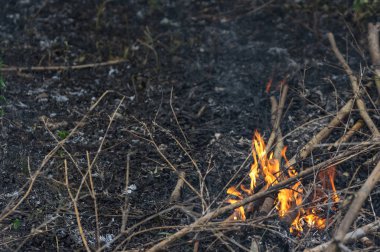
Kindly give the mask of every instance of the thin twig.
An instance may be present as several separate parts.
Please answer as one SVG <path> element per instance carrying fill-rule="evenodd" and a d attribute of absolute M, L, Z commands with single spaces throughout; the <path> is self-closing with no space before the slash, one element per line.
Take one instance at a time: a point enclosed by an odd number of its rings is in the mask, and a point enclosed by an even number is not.
<path fill-rule="evenodd" d="M 129 196 L 128 189 L 129 185 L 130 167 L 130 158 L 132 154 L 133 153 L 128 153 L 127 156 L 126 170 L 125 181 L 125 188 L 123 193 L 125 194 L 125 199 L 124 206 L 122 210 L 122 217 L 121 232 L 124 232 L 125 230 L 128 218 L 129 210 L 129 199 L 128 194 Z"/>
<path fill-rule="evenodd" d="M 100 233 L 99 218 L 97 201 L 95 189 L 94 184 L 92 177 L 92 167 L 91 162 L 90 155 L 88 151 L 86 151 L 86 155 L 88 168 L 89 179 L 90 185 L 90 194 L 93 200 L 94 206 L 95 219 L 96 231 L 95 229 L 96 237 L 96 247 L 99 248 L 100 246 Z"/>
<path fill-rule="evenodd" d="M 67 161 L 65 158 L 64 162 L 65 176 L 65 184 L 70 198 L 72 202 L 76 218 L 78 228 L 83 244 L 86 249 L 86 251 L 90 252 L 91 251 L 88 245 L 88 243 L 84 233 L 80 218 L 80 215 L 77 204 L 77 200 L 76 196 L 75 199 L 71 191 L 68 179 L 68 170 Z M 80 191 L 78 188 L 78 192 Z"/>
<path fill-rule="evenodd" d="M 186 136 L 184 132 L 181 127 L 176 114 L 173 106 L 173 87 L 172 87 L 170 95 L 170 101 L 169 101 L 172 112 L 177 125 L 182 135 L 186 145 L 190 150 L 190 147 Z"/>

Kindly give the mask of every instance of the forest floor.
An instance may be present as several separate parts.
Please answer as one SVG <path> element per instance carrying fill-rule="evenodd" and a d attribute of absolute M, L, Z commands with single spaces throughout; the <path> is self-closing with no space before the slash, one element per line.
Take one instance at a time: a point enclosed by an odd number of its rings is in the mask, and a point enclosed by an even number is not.
<path fill-rule="evenodd" d="M 226 188 L 244 177 L 249 170 L 252 135 L 256 129 L 267 140 L 272 130 L 270 96 L 280 97 L 281 82 L 290 85 L 287 100 L 281 122 L 281 126 L 288 155 L 292 156 L 331 120 L 331 115 L 336 113 L 353 94 L 349 79 L 332 52 L 325 33 L 333 32 L 338 45 L 352 69 L 363 77 L 363 85 L 371 82 L 369 69 L 370 61 L 366 43 L 366 22 L 356 22 L 349 5 L 321 6 L 306 3 L 278 4 L 274 1 L 164 1 L 97 1 L 19 0 L 4 2 L 0 10 L 0 54 L 5 88 L 1 89 L 0 144 L 0 251 L 64 251 L 85 250 L 84 237 L 90 250 L 144 250 L 163 240 L 211 210 L 226 205 Z M 265 222 L 238 225 L 230 230 L 204 230 L 188 234 L 169 245 L 169 251 L 191 251 L 199 244 L 199 251 L 245 250 L 250 248 L 252 239 L 256 239 L 259 245 L 256 251 L 288 251 L 301 250 L 330 240 L 342 217 L 337 214 L 332 224 L 322 230 L 312 230 L 296 235 L 289 233 L 289 228 L 281 224 L 275 208 Z M 362 185 L 373 168 L 373 164 L 357 168 L 377 151 L 372 149 L 360 156 L 337 166 L 335 184 L 341 201 L 339 208 Z M 377 186 L 366 202 L 355 225 L 362 226 L 374 221 L 380 214 L 380 190 Z M 334 156 L 340 152 L 316 148 L 308 158 L 297 163 L 298 170 Z M 324 142 L 332 143 L 360 117 L 354 109 L 344 121 Z M 177 204 L 169 200 L 178 180 L 178 171 L 184 171 L 187 179 Z M 359 242 L 350 245 L 354 249 L 379 250 L 379 235 L 373 234 L 370 248 Z M 368 139 L 371 132 L 364 126 L 352 140 Z M 380 125 L 380 113 L 369 104 L 369 110 L 376 125 Z M 376 100 L 376 88 L 370 88 L 367 94 Z M 217 222 L 227 218 L 230 212 L 212 219 Z M 266 85 L 271 79 L 273 84 L 270 88 Z"/>

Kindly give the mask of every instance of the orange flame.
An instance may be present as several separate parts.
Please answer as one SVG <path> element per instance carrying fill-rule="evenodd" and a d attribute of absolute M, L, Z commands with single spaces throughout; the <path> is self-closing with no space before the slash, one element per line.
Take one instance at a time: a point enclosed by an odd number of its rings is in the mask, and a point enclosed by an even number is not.
<path fill-rule="evenodd" d="M 340 199 L 336 191 L 335 185 L 334 182 L 336 172 L 336 168 L 335 166 L 331 166 L 327 168 L 327 169 L 320 172 L 319 172 L 318 176 L 322 184 L 323 189 L 328 189 L 328 188 L 332 190 L 332 197 L 333 202 L 337 203 L 341 200 Z M 327 185 L 329 182 L 329 186 Z"/>
<path fill-rule="evenodd" d="M 245 219 L 246 221 L 245 211 L 243 206 L 240 207 L 235 209 L 234 210 L 234 215 L 233 219 L 236 220 L 240 219 L 244 221 Z M 237 188 L 233 186 L 229 188 L 228 187 L 227 194 L 236 196 L 237 197 L 240 199 L 243 199 L 243 195 L 236 189 Z M 227 203 L 233 204 L 239 201 L 240 200 L 231 199 L 229 199 L 228 198 Z"/>
<path fill-rule="evenodd" d="M 318 229 L 324 229 L 326 226 L 326 219 L 324 219 L 320 217 L 316 214 L 314 209 L 309 210 L 309 212 L 311 212 L 302 217 L 302 220 L 305 221 L 308 227 L 312 228 L 314 227 Z"/>
<path fill-rule="evenodd" d="M 246 188 L 243 184 L 239 186 L 243 194 L 234 186 L 228 188 L 227 193 L 236 197 L 239 199 L 228 199 L 227 202 L 233 204 L 240 201 L 244 198 L 244 194 L 249 195 L 253 195 L 258 179 L 261 175 L 265 183 L 265 188 L 277 184 L 282 179 L 286 179 L 286 177 L 294 177 L 299 174 L 294 167 L 290 165 L 289 161 L 286 156 L 287 147 L 284 147 L 281 154 L 288 168 L 287 175 L 281 174 L 280 165 L 280 161 L 273 157 L 273 152 L 267 153 L 265 149 L 266 145 L 261 135 L 255 130 L 252 142 L 252 150 L 253 162 L 250 168 L 249 174 L 250 180 L 250 186 Z M 297 182 L 289 188 L 282 189 L 278 192 L 277 199 L 276 208 L 280 217 L 284 217 L 292 211 L 297 211 L 297 215 L 291 224 L 289 229 L 291 233 L 302 233 L 305 225 L 311 228 L 324 229 L 326 226 L 326 219 L 319 217 L 314 206 L 306 209 L 302 208 L 304 191 L 300 180 Z M 334 183 L 335 173 L 335 167 L 333 166 L 319 173 L 319 178 L 322 183 L 323 188 L 327 188 L 327 182 L 333 193 L 332 198 L 334 202 L 339 202 L 339 198 L 336 192 Z M 243 205 L 241 207 L 234 209 L 233 220 L 246 220 L 245 211 Z"/>
<path fill-rule="evenodd" d="M 266 85 L 265 93 L 266 91 L 267 95 L 270 91 L 270 87 L 271 88 L 273 81 L 272 79 L 273 78 L 269 79 Z"/>

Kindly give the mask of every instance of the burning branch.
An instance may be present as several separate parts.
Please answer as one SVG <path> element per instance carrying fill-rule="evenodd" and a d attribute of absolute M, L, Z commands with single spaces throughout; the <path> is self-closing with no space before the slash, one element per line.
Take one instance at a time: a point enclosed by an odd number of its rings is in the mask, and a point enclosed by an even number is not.
<path fill-rule="evenodd" d="M 344 239 L 350 227 L 353 223 L 358 215 L 361 208 L 364 202 L 367 198 L 377 183 L 380 179 L 380 160 L 370 175 L 361 188 L 356 194 L 356 196 L 351 204 L 349 209 L 341 222 L 341 223 L 335 234 L 333 241 L 328 247 L 327 251 L 335 251 L 340 245 L 344 244 Z"/>
<path fill-rule="evenodd" d="M 266 190 L 247 197 L 242 200 L 230 205 L 216 209 L 201 217 L 197 220 L 191 224 L 183 228 L 155 245 L 146 251 L 152 252 L 155 251 L 160 251 L 166 248 L 170 244 L 186 235 L 187 234 L 194 231 L 198 228 L 202 227 L 206 223 L 215 218 L 225 213 L 267 196 L 287 186 L 315 173 L 315 171 L 328 167 L 332 165 L 336 165 L 345 161 L 355 156 L 362 154 L 365 150 L 359 145 L 336 156 L 326 161 L 316 165 L 308 168 L 301 172 L 297 175 L 286 180 L 282 181 L 275 185 L 271 186 Z"/>
<path fill-rule="evenodd" d="M 271 95 L 270 102 L 271 100 L 272 124 L 273 128 L 270 140 L 272 136 L 275 136 L 271 139 L 277 139 L 277 143 L 275 147 L 274 158 L 281 163 L 281 152 L 284 147 L 282 137 L 282 133 L 280 127 L 280 118 L 282 117 L 282 113 L 284 106 L 288 89 L 288 85 L 285 85 L 280 99 L 280 106 L 279 106 L 275 97 Z M 259 215 L 267 215 L 272 208 L 274 204 L 274 199 L 271 197 L 266 197 L 259 211 Z M 269 139 L 268 144 L 266 149 L 269 149 L 271 144 Z"/>

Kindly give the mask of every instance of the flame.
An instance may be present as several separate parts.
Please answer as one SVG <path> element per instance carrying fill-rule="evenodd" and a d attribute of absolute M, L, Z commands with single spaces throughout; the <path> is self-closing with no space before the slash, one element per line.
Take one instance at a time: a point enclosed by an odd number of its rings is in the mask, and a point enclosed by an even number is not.
<path fill-rule="evenodd" d="M 331 188 L 333 192 L 332 198 L 335 203 L 337 203 L 341 200 L 340 199 L 336 191 L 335 185 L 334 182 L 336 170 L 336 167 L 334 166 L 332 166 L 328 168 L 327 172 L 328 174 L 331 187 Z"/>
<path fill-rule="evenodd" d="M 270 79 L 269 79 L 266 85 L 265 93 L 266 91 L 267 95 L 269 93 L 273 82 L 272 78 Z"/>
<path fill-rule="evenodd" d="M 246 220 L 245 211 L 243 206 L 241 206 L 235 209 L 234 210 L 234 214 L 233 219 L 235 220 L 239 220 L 239 219 L 244 221 Z M 238 202 L 239 200 L 232 199 L 228 199 L 227 202 L 228 203 L 233 204 Z"/>
<path fill-rule="evenodd" d="M 325 229 L 326 225 L 326 219 L 319 217 L 316 212 L 315 209 L 309 209 L 308 212 L 310 213 L 305 214 L 302 218 L 302 220 L 306 223 L 308 227 L 312 228 L 314 227 L 318 229 Z"/>
<path fill-rule="evenodd" d="M 235 209 L 234 210 L 234 215 L 233 219 L 236 220 L 240 219 L 244 221 L 246 220 L 245 211 L 243 206 L 240 207 Z M 232 195 L 237 197 L 241 200 L 242 198 L 243 200 L 243 195 L 236 189 L 237 188 L 233 186 L 229 188 L 228 187 L 227 194 Z M 228 198 L 227 203 L 233 204 L 239 201 L 239 200 L 233 199 L 229 199 Z"/>
<path fill-rule="evenodd" d="M 324 170 L 320 171 L 318 175 L 320 181 L 321 181 L 323 189 L 329 189 L 332 191 L 332 195 L 331 197 L 333 201 L 333 202 L 337 203 L 341 200 L 340 199 L 336 191 L 335 185 L 334 182 L 336 172 L 336 168 L 335 166 L 331 166 Z"/>
<path fill-rule="evenodd" d="M 227 190 L 227 194 L 233 195 L 236 196 L 241 199 L 243 198 L 241 193 L 236 189 L 237 188 L 233 186 L 231 187 Z"/>
<path fill-rule="evenodd" d="M 297 176 L 298 172 L 294 167 L 290 165 L 289 161 L 286 155 L 287 147 L 282 148 L 281 155 L 287 167 L 287 172 L 281 174 L 280 161 L 274 158 L 273 152 L 266 153 L 266 145 L 262 136 L 255 130 L 252 142 L 252 150 L 253 162 L 251 165 L 249 173 L 250 182 L 250 186 L 246 187 L 242 184 L 240 185 L 241 193 L 235 186 L 229 187 L 226 193 L 239 199 L 228 199 L 227 203 L 233 204 L 242 200 L 247 195 L 253 195 L 259 176 L 265 181 L 265 188 L 276 184 L 282 179 L 291 178 Z M 311 204 L 307 209 L 302 206 L 304 200 L 303 197 L 304 191 L 301 181 L 298 181 L 289 188 L 282 189 L 278 192 L 275 206 L 281 219 L 293 211 L 296 216 L 292 222 L 289 229 L 291 233 L 302 233 L 305 226 L 310 228 L 325 229 L 327 220 L 321 217 L 321 212 L 316 206 L 315 202 L 320 202 L 325 203 L 327 197 L 315 194 L 313 201 L 315 205 Z M 334 165 L 318 174 L 320 180 L 322 184 L 323 189 L 327 189 L 332 191 L 332 199 L 335 203 L 339 202 L 339 197 L 337 194 L 334 181 L 336 171 Z M 233 220 L 246 220 L 246 215 L 243 205 L 241 207 L 234 209 Z"/>

